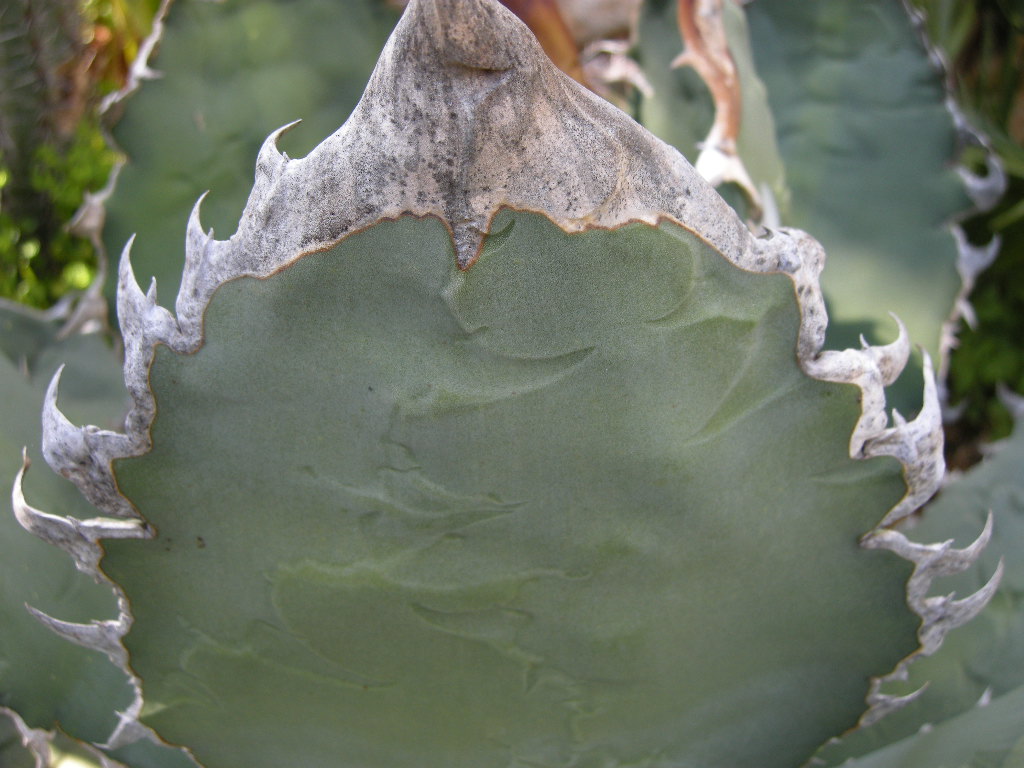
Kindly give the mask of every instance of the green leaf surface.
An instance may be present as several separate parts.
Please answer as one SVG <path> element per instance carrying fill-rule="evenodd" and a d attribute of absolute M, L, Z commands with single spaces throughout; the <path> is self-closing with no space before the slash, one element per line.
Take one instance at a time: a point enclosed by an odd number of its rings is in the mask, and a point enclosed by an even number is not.
<path fill-rule="evenodd" d="M 944 105 L 945 90 L 902 6 L 887 0 L 761 0 L 746 7 L 757 71 L 766 85 L 791 196 L 788 223 L 811 232 L 825 247 L 829 259 L 821 280 L 833 319 L 828 347 L 857 346 L 857 335 L 863 331 L 875 343 L 892 338 L 893 324 L 887 313 L 895 312 L 906 325 L 911 339 L 938 360 L 942 325 L 950 317 L 961 282 L 956 269 L 957 248 L 947 223 L 971 205 L 953 166 L 956 149 L 954 124 Z M 920 403 L 918 362 L 905 371 L 889 400 L 905 411 L 916 411 Z"/>
<path fill-rule="evenodd" d="M 186 744 L 207 768 L 395 766 L 678 765 L 791 768 L 862 714 L 869 676 L 884 674 L 916 646 L 916 619 L 904 605 L 909 564 L 886 552 L 861 550 L 857 542 L 905 492 L 896 461 L 849 459 L 848 439 L 860 412 L 858 389 L 809 379 L 795 364 L 798 306 L 788 277 L 742 272 L 689 232 L 669 223 L 567 235 L 542 216 L 502 211 L 477 264 L 458 271 L 448 229 L 434 217 L 381 223 L 264 279 L 241 278 L 221 287 L 206 310 L 203 348 L 182 357 L 160 346 L 150 373 L 157 404 L 151 453 L 114 463 L 120 487 L 158 531 L 151 541 L 107 541 L 103 569 L 127 591 L 135 621 L 125 640 L 146 695 L 142 720 L 173 742 Z"/>
<path fill-rule="evenodd" d="M 180 237 L 196 198 L 206 190 L 216 191 L 204 209 L 204 218 L 218 232 L 233 232 L 252 185 L 252 161 L 267 134 L 300 118 L 304 123 L 281 142 L 291 156 L 303 156 L 319 139 L 335 130 L 352 111 L 398 14 L 381 0 L 234 0 L 219 2 L 177 0 L 171 8 L 155 65 L 165 76 L 148 82 L 125 103 L 125 113 L 112 133 L 129 160 L 108 205 L 104 239 L 109 253 L 118 254 L 132 233 L 139 235 L 133 257 L 139 278 L 146 284 L 156 275 L 162 296 L 172 300 L 177 291 L 184 258 Z M 107 294 L 113 299 L 117 271 L 112 269 Z"/>
<path fill-rule="evenodd" d="M 984 585 L 1002 559 L 1006 568 L 998 593 L 980 616 L 948 636 L 939 655 L 918 660 L 912 667 L 905 692 L 928 686 L 919 699 L 875 725 L 851 735 L 822 753 L 829 764 L 839 766 L 848 757 L 867 755 L 887 745 L 912 736 L 924 723 L 941 724 L 974 709 L 984 694 L 1018 702 L 1017 721 L 1009 708 L 1004 715 L 992 715 L 991 728 L 1004 728 L 1018 722 L 1018 736 L 1024 733 L 1024 629 L 1024 472 L 1024 428 L 1018 427 L 1010 439 L 995 446 L 992 454 L 983 463 L 951 481 L 936 500 L 926 508 L 922 521 L 913 530 L 914 538 L 932 541 L 955 540 L 956 547 L 968 545 L 977 535 L 990 511 L 994 518 L 994 535 L 980 558 L 966 573 L 936 581 L 936 592 L 968 595 Z M 961 721 L 966 724 L 984 721 L 983 712 L 997 712 L 996 703 Z M 949 733 L 968 733 L 970 728 L 950 725 Z"/>

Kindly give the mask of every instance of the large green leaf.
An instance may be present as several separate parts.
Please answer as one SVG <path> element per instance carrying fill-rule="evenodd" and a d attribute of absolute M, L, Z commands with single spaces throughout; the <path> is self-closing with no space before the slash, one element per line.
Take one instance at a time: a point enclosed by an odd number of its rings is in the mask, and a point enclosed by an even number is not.
<path fill-rule="evenodd" d="M 197 206 L 189 223 L 176 317 L 139 289 L 126 252 L 120 268 L 118 300 L 132 405 L 123 435 L 76 429 L 48 398 L 44 418 L 48 461 L 97 503 L 106 519 L 64 522 L 26 505 L 21 513 L 42 533 L 66 532 L 82 567 L 102 566 L 127 595 L 124 642 L 146 694 L 140 720 L 190 749 L 208 766 L 447 766 L 696 764 L 786 768 L 807 758 L 824 740 L 893 705 L 877 688 L 899 661 L 978 609 L 987 593 L 938 610 L 921 610 L 933 568 L 971 561 L 969 556 L 911 544 L 890 526 L 929 496 L 942 470 L 934 385 L 920 419 L 888 427 L 882 389 L 899 371 L 906 344 L 839 353 L 821 351 L 826 321 L 818 281 L 823 255 L 809 236 L 789 229 L 755 237 L 676 152 L 554 69 L 526 28 L 493 0 L 412 0 L 349 121 L 300 161 L 283 156 L 272 135 L 259 151 L 255 184 L 235 235 L 221 242 L 204 234 Z M 105 537 L 102 549 L 76 532 Z"/>
<path fill-rule="evenodd" d="M 125 104 L 124 113 L 112 134 L 129 159 L 108 202 L 104 240 L 110 253 L 119 253 L 130 236 L 137 232 L 140 244 L 134 257 L 141 280 L 156 275 L 164 296 L 174 297 L 183 266 L 181 234 L 196 198 L 206 190 L 217 190 L 204 211 L 208 222 L 217 232 L 232 232 L 252 184 L 252 160 L 268 132 L 299 119 L 304 123 L 289 136 L 285 147 L 292 155 L 302 155 L 345 120 L 358 99 L 398 13 L 380 0 L 349 0 L 340 4 L 331 0 L 176 0 L 170 9 L 154 66 L 165 75 L 147 82 Z M 116 275 L 108 283 L 108 296 L 113 297 Z"/>
<path fill-rule="evenodd" d="M 109 542 L 103 569 L 127 590 L 136 621 L 126 641 L 150 706 L 143 719 L 172 741 L 186 743 L 206 766 L 280 765 L 301 754 L 304 766 L 565 764 L 577 760 L 629 764 L 644 759 L 743 766 L 795 765 L 821 741 L 857 721 L 871 675 L 883 674 L 915 646 L 914 619 L 902 602 L 908 565 L 887 554 L 863 552 L 856 542 L 903 493 L 895 464 L 854 462 L 847 455 L 848 436 L 859 415 L 857 389 L 809 380 L 792 361 L 799 317 L 788 278 L 747 275 L 675 225 L 567 236 L 538 216 L 506 213 L 494 225 L 501 234 L 467 273 L 458 271 L 445 227 L 433 220 L 381 224 L 266 281 L 242 280 L 222 287 L 206 313 L 204 348 L 191 357 L 160 351 L 150 374 L 158 409 L 151 453 L 116 464 L 121 489 L 160 532 L 152 542 Z"/>

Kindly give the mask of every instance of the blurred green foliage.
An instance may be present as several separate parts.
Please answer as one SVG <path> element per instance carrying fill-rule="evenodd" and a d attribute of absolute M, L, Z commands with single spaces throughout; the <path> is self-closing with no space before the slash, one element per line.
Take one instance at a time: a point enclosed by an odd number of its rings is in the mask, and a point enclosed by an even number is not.
<path fill-rule="evenodd" d="M 968 230 L 972 238 L 980 239 L 995 234 L 1001 237 L 1002 243 L 999 256 L 991 267 L 981 275 L 971 297 L 977 320 L 974 328 L 964 327 L 959 334 L 959 345 L 953 354 L 948 385 L 952 402 L 964 404 L 959 426 L 969 434 L 981 434 L 987 440 L 1000 439 L 1012 432 L 1013 420 L 1005 405 L 995 396 L 1000 383 L 1017 392 L 1024 391 L 1024 258 L 1024 175 L 1012 175 L 1004 201 L 988 214 L 968 223 Z"/>
<path fill-rule="evenodd" d="M 993 210 L 974 217 L 963 224 L 971 243 L 983 244 L 998 236 L 1002 244 L 995 264 L 980 275 L 970 298 L 978 322 L 972 327 L 960 328 L 958 348 L 952 353 L 948 384 L 951 402 L 963 409 L 950 441 L 950 453 L 961 451 L 965 457 L 954 457 L 954 464 L 961 464 L 977 456 L 970 447 L 979 440 L 998 440 L 1010 434 L 1013 418 L 995 395 L 999 384 L 1024 392 L 1024 184 L 1024 72 L 1019 65 L 1024 55 L 1024 4 L 1018 0 L 980 0 L 971 4 L 952 0 L 914 0 L 914 4 L 925 13 L 925 29 L 929 37 L 946 55 L 952 90 L 969 120 L 983 132 L 1002 163 L 1008 178 L 1007 192 Z"/>
<path fill-rule="evenodd" d="M 85 289 L 93 279 L 97 267 L 94 247 L 88 240 L 70 233 L 66 225 L 81 203 L 85 192 L 102 187 L 117 155 L 107 146 L 96 120 L 81 122 L 67 146 L 54 143 L 44 143 L 35 148 L 29 172 L 29 187 L 35 199 L 15 212 L 9 212 L 6 206 L 0 208 L 0 295 L 33 306 L 46 308 L 69 291 Z M 10 171 L 0 161 L 0 196 L 10 179 Z"/>
<path fill-rule="evenodd" d="M 36 307 L 47 307 L 70 291 L 84 289 L 94 278 L 98 262 L 91 242 L 70 232 L 66 226 L 88 192 L 103 186 L 117 157 L 105 138 L 97 107 L 102 95 L 120 87 L 151 23 L 157 0 L 12 0 L 0 10 L 0 217 L 0 296 Z"/>

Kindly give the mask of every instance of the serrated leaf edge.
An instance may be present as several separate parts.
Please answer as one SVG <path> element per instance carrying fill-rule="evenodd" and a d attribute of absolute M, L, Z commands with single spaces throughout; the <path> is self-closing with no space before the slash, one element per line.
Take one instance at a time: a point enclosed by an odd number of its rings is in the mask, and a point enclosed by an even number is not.
<path fill-rule="evenodd" d="M 148 452 L 156 403 L 147 381 L 156 346 L 165 345 L 180 355 L 195 352 L 203 345 L 203 314 L 214 292 L 224 283 L 245 276 L 264 278 L 373 224 L 407 215 L 436 217 L 448 225 L 458 266 L 470 269 L 497 212 L 504 207 L 544 214 L 566 232 L 669 221 L 687 229 L 716 248 L 731 264 L 749 272 L 785 274 L 793 281 L 800 317 L 796 359 L 805 374 L 823 381 L 856 385 L 861 390 L 862 413 L 849 440 L 851 458 L 892 456 L 903 464 L 907 494 L 861 542 L 867 548 L 886 549 L 916 564 L 908 586 L 908 606 L 921 618 L 919 654 L 933 651 L 949 629 L 968 619 L 987 602 L 1001 571 L 979 593 L 960 601 L 926 596 L 934 577 L 977 557 L 982 544 L 962 550 L 913 543 L 892 526 L 914 511 L 937 490 L 944 472 L 940 408 L 934 375 L 927 359 L 924 376 L 925 407 L 914 421 L 886 417 L 884 387 L 895 379 L 909 355 L 909 341 L 900 322 L 898 339 L 889 345 L 837 351 L 822 350 L 828 320 L 819 282 L 825 252 L 811 236 L 794 229 L 770 230 L 756 238 L 680 154 L 556 70 L 523 25 L 493 0 L 413 0 L 384 50 L 363 97 L 346 124 L 306 157 L 292 161 L 275 144 L 288 125 L 270 134 L 258 155 L 254 187 L 235 236 L 220 242 L 202 228 L 198 200 L 187 225 L 184 275 L 173 315 L 157 303 L 155 281 L 145 294 L 134 279 L 128 241 L 119 264 L 118 312 L 125 344 L 125 384 L 133 402 L 122 434 L 71 424 L 57 408 L 59 371 L 51 382 L 44 408 L 44 456 L 53 469 L 71 480 L 108 517 L 83 520 L 52 515 L 30 507 L 21 494 L 22 469 L 15 487 L 15 513 L 31 531 L 69 551 L 79 568 L 106 582 L 99 566 L 103 537 L 151 537 L 152 529 L 117 489 L 111 462 Z M 131 612 L 118 586 L 120 614 L 116 621 L 77 626 L 35 613 L 46 624 L 67 638 L 108 654 L 134 681 L 138 698 L 109 743 L 153 734 L 136 720 L 142 704 L 141 684 L 131 671 L 121 640 L 132 624 Z M 533 103 L 510 102 L 514 117 L 542 112 L 557 116 L 519 158 L 495 151 L 478 155 L 466 131 L 501 141 L 502 87 Z M 888 675 L 872 680 L 863 725 L 898 707 L 900 700 L 880 692 L 883 684 L 903 674 L 913 654 Z M 429 114 L 436 129 L 425 154 L 399 118 L 403 111 Z M 573 176 L 572 151 L 588 156 L 608 149 L 616 162 L 582 178 Z M 409 176 L 404 166 L 414 156 L 436 161 L 437 174 Z M 326 182 L 342 194 L 318 197 Z M 445 177 L 446 159 L 461 172 Z"/>

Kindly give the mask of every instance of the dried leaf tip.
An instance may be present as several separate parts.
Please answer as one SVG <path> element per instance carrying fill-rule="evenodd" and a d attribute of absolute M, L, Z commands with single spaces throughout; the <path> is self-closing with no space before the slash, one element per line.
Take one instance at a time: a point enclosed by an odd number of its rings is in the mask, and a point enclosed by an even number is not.
<path fill-rule="evenodd" d="M 348 234 L 387 218 L 409 215 L 439 217 L 450 226 L 457 264 L 465 270 L 477 260 L 494 215 L 503 207 L 542 213 L 568 232 L 671 219 L 689 228 L 736 262 L 749 247 L 744 224 L 680 155 L 634 122 L 628 115 L 573 81 L 552 64 L 530 31 L 517 17 L 494 0 L 412 0 L 386 46 L 360 101 L 346 124 L 303 159 L 288 159 L 275 148 L 277 132 L 265 142 L 258 164 L 257 181 L 235 236 L 227 243 L 210 242 L 208 260 L 221 280 L 240 274 L 266 275 L 309 252 L 330 247 Z"/>

